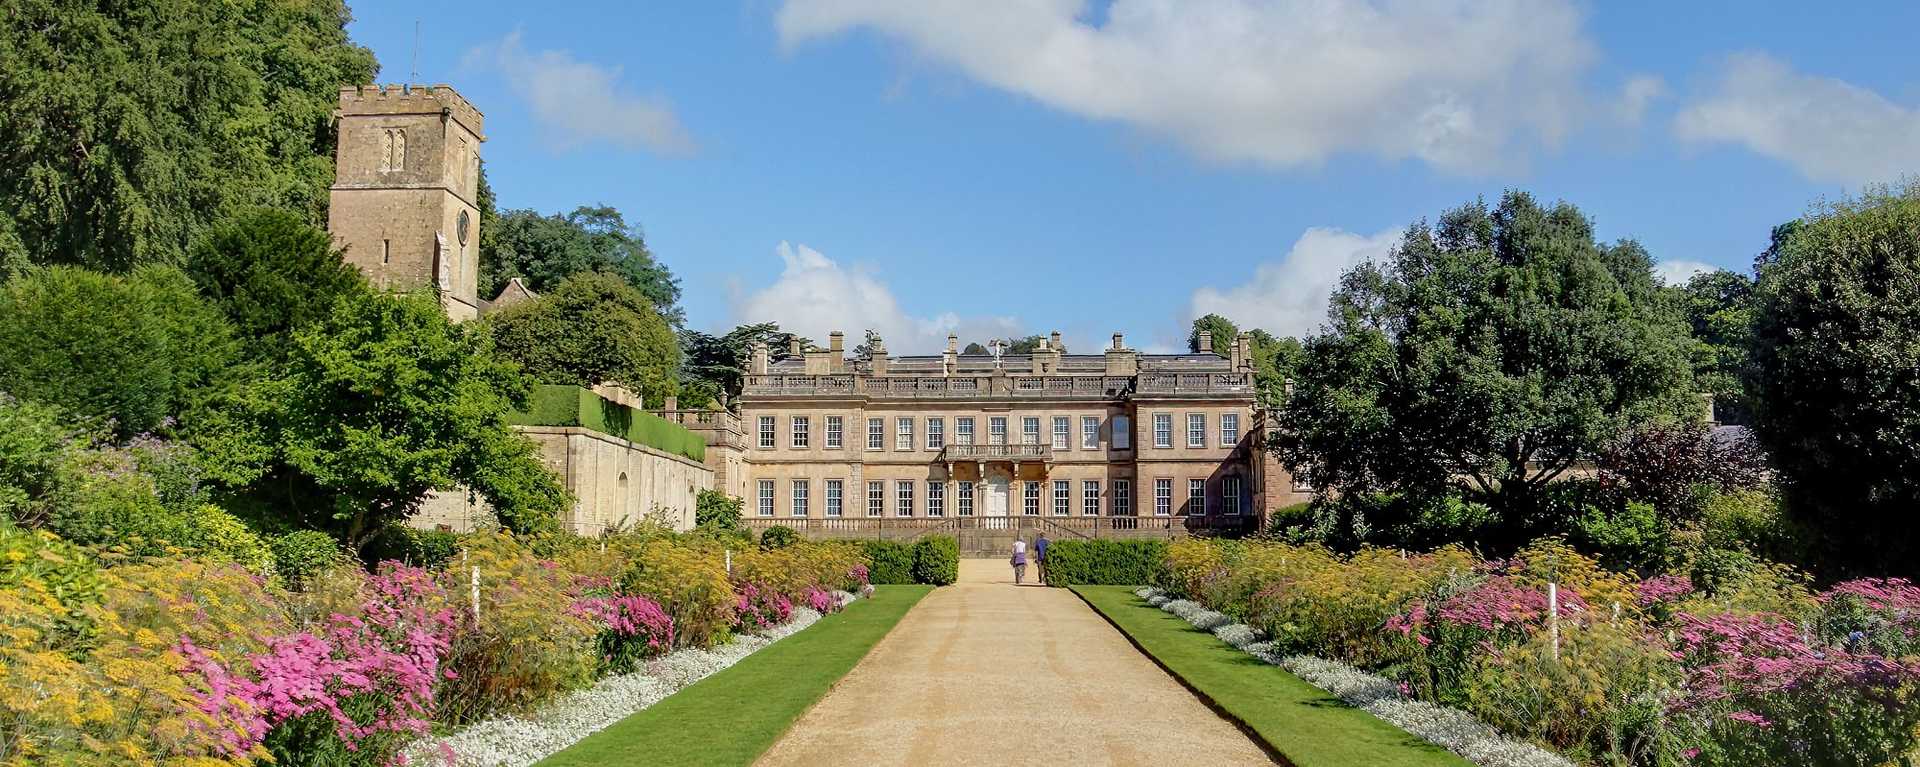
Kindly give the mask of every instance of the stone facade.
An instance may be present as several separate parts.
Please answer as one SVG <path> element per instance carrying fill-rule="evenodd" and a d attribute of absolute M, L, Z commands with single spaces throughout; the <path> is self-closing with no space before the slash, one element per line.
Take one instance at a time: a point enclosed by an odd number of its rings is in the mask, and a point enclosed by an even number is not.
<path fill-rule="evenodd" d="M 456 321 L 471 320 L 488 311 L 539 297 L 522 283 L 512 279 L 491 303 L 477 297 L 480 224 L 477 197 L 481 142 L 485 140 L 482 114 L 448 85 L 342 87 L 337 115 L 336 179 L 330 193 L 329 230 L 349 261 L 362 271 L 375 287 L 385 290 L 437 289 L 449 316 Z M 563 529 L 585 535 L 631 526 L 649 518 L 684 530 L 692 527 L 697 491 L 713 487 L 714 471 L 696 461 L 581 427 L 514 427 L 539 445 L 544 463 L 562 478 L 576 505 L 561 521 Z M 463 489 L 429 494 L 409 523 L 418 527 L 466 532 L 491 523 L 493 517 L 483 500 Z M 617 387 L 595 387 L 603 398 L 640 410 L 639 398 Z"/>
<path fill-rule="evenodd" d="M 431 286 L 439 288 L 450 316 L 459 322 L 477 317 L 483 304 L 478 298 L 479 211 L 476 204 L 483 123 L 482 114 L 448 85 L 342 87 L 337 115 L 336 179 L 330 193 L 329 230 L 346 251 L 346 259 L 360 268 L 377 288 L 408 291 Z"/>
<path fill-rule="evenodd" d="M 752 520 L 1035 518 L 1109 521 L 1108 527 L 1137 530 L 1142 520 L 1159 520 L 1159 528 L 1251 529 L 1265 509 L 1291 502 L 1296 493 L 1284 469 L 1264 460 L 1262 417 L 1255 409 L 1252 362 L 1244 336 L 1228 353 L 1149 355 L 1127 348 L 1117 333 L 1110 348 L 1097 355 L 1060 352 L 1057 333 L 1032 355 L 959 355 L 954 337 L 943 355 L 889 357 L 881 343 L 865 358 L 847 358 L 841 333 L 833 333 L 827 350 L 756 350 L 738 408 L 745 439 L 745 516 Z"/>

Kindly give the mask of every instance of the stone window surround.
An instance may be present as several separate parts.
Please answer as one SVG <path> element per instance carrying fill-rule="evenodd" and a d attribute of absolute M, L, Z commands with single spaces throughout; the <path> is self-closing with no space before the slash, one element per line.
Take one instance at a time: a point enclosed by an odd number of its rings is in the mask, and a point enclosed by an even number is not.
<path fill-rule="evenodd" d="M 1206 425 L 1206 415 L 1202 413 L 1187 413 L 1187 448 L 1205 448 L 1207 430 Z"/>
<path fill-rule="evenodd" d="M 926 514 L 930 517 L 945 517 L 945 482 L 931 479 L 926 482 Z"/>
<path fill-rule="evenodd" d="M 1082 498 L 1083 516 L 1098 516 L 1100 512 L 1101 481 L 1097 479 L 1084 479 L 1082 483 Z"/>
<path fill-rule="evenodd" d="M 810 416 L 790 416 L 791 448 L 796 449 L 806 449 L 810 447 Z"/>
<path fill-rule="evenodd" d="M 885 425 L 884 418 L 867 418 L 868 431 L 867 450 L 884 450 L 885 442 Z"/>
<path fill-rule="evenodd" d="M 1153 424 L 1154 447 L 1161 449 L 1170 449 L 1172 445 L 1172 415 L 1168 413 L 1153 413 Z"/>
<path fill-rule="evenodd" d="M 1154 479 L 1155 507 L 1154 516 L 1171 516 L 1172 500 L 1173 482 L 1172 478 L 1159 477 Z"/>
<path fill-rule="evenodd" d="M 792 479 L 791 484 L 790 509 L 790 516 L 797 518 L 803 518 L 808 516 L 810 511 L 810 481 L 806 479 Z"/>
<path fill-rule="evenodd" d="M 895 509 L 897 517 L 914 517 L 915 492 L 915 482 L 911 480 L 896 480 L 896 505 Z"/>
<path fill-rule="evenodd" d="M 844 445 L 844 420 L 842 416 L 830 415 L 826 417 L 825 429 L 826 427 L 825 447 L 829 449 L 842 449 Z"/>
<path fill-rule="evenodd" d="M 1054 480 L 1052 490 L 1052 511 L 1054 516 L 1069 516 L 1071 512 L 1071 502 L 1072 484 L 1071 480 Z"/>
<path fill-rule="evenodd" d="M 1206 502 L 1206 494 L 1205 490 L 1206 482 L 1205 478 L 1188 478 L 1188 512 L 1190 516 L 1203 516 L 1207 513 Z"/>
<path fill-rule="evenodd" d="M 1041 483 L 1037 481 L 1026 481 L 1023 486 L 1022 499 L 1022 516 L 1040 516 L 1040 503 Z"/>
<path fill-rule="evenodd" d="M 1117 516 L 1129 516 L 1133 515 L 1131 492 L 1131 479 L 1120 478 L 1112 480 L 1112 488 L 1110 502 L 1110 513 Z"/>
<path fill-rule="evenodd" d="M 1056 450 L 1072 450 L 1071 419 L 1067 416 L 1053 416 L 1051 426 L 1051 447 Z"/>
<path fill-rule="evenodd" d="M 777 443 L 775 417 L 770 415 L 759 416 L 758 425 L 758 445 L 760 449 L 774 449 Z"/>
<path fill-rule="evenodd" d="M 959 516 L 974 516 L 975 482 L 962 480 L 957 482 L 957 512 Z"/>
<path fill-rule="evenodd" d="M 1220 414 L 1220 446 L 1224 448 L 1232 448 L 1237 446 L 1240 434 L 1239 420 L 1241 414 L 1233 412 Z"/>
<path fill-rule="evenodd" d="M 1096 416 L 1081 416 L 1081 449 L 1090 450 L 1099 449 L 1099 428 L 1100 418 Z"/>
<path fill-rule="evenodd" d="M 926 432 L 926 449 L 936 451 L 941 450 L 944 446 L 945 420 L 942 416 L 927 417 Z"/>
<path fill-rule="evenodd" d="M 825 516 L 832 517 L 842 517 L 844 513 L 844 481 L 840 479 L 827 479 L 825 483 Z"/>
<path fill-rule="evenodd" d="M 868 516 L 877 518 L 885 515 L 885 481 L 868 481 Z"/>
<path fill-rule="evenodd" d="M 756 514 L 761 517 L 771 517 L 775 515 L 774 506 L 775 481 L 771 479 L 762 479 L 757 481 L 757 501 Z"/>

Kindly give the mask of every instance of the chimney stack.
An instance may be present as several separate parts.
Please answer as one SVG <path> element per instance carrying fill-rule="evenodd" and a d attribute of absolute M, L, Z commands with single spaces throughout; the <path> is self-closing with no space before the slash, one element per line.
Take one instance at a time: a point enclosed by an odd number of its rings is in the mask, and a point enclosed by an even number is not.
<path fill-rule="evenodd" d="M 1112 344 L 1111 349 L 1114 351 L 1119 351 L 1124 349 L 1123 334 L 1118 332 L 1112 333 Z"/>
<path fill-rule="evenodd" d="M 843 355 L 844 343 L 844 332 L 836 330 L 829 333 L 829 351 L 837 358 Z"/>
<path fill-rule="evenodd" d="M 1050 340 L 1051 348 L 1057 351 L 1062 350 L 1061 333 L 1057 330 L 1050 333 Z"/>
<path fill-rule="evenodd" d="M 1198 353 L 1213 353 L 1213 337 L 1211 332 L 1203 329 L 1197 334 L 1198 346 Z"/>
<path fill-rule="evenodd" d="M 956 353 L 958 349 L 957 334 L 951 332 L 947 338 L 947 344 L 946 349 L 948 353 Z"/>
<path fill-rule="evenodd" d="M 788 355 L 796 357 L 801 356 L 803 352 L 802 343 L 798 337 L 789 338 Z"/>

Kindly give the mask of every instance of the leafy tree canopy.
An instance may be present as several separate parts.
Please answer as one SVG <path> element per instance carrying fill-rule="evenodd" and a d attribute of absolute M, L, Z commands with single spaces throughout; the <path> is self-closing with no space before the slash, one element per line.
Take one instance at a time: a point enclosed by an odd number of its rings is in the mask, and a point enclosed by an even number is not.
<path fill-rule="evenodd" d="M 338 297 L 367 289 L 360 270 L 345 262 L 327 232 L 291 212 L 269 209 L 249 209 L 216 223 L 191 248 L 186 269 L 204 295 L 212 298 L 227 317 L 251 359 L 274 360 L 286 351 L 291 331 L 327 316 Z"/>
<path fill-rule="evenodd" d="M 1724 269 L 1694 275 L 1678 292 L 1694 338 L 1701 342 L 1696 351 L 1694 374 L 1700 391 L 1713 394 L 1719 419 L 1731 423 L 1747 424 L 1749 407 L 1742 377 L 1747 358 L 1753 312 L 1753 279 Z"/>
<path fill-rule="evenodd" d="M 605 382 L 617 383 L 642 394 L 649 403 L 658 403 L 677 392 L 677 374 L 681 353 L 674 332 L 655 310 L 651 301 L 616 275 L 588 271 L 568 278 L 538 299 L 512 306 L 484 320 L 499 354 L 518 363 L 537 382 L 590 386 Z"/>
<path fill-rule="evenodd" d="M 970 342 L 959 352 L 963 355 L 986 355 L 990 353 L 986 347 L 977 342 Z"/>
<path fill-rule="evenodd" d="M 1819 544 L 1837 571 L 1909 575 L 1919 574 L 1920 534 L 1912 516 L 1920 497 L 1920 369 L 1920 225 L 1920 182 L 1827 204 L 1795 224 L 1778 230 L 1774 249 L 1762 260 L 1756 288 L 1749 386 L 1754 407 L 1754 428 L 1785 478 L 1789 513 L 1821 536 Z"/>
<path fill-rule="evenodd" d="M 678 279 L 650 253 L 638 225 L 629 225 L 615 208 L 582 206 L 567 214 L 544 216 L 529 210 L 508 210 L 491 223 L 493 235 L 482 234 L 479 292 L 493 296 L 511 279 L 518 277 L 537 293 L 553 289 L 567 278 L 587 271 L 615 274 L 653 302 L 656 311 L 677 327 L 684 317 L 677 304 L 680 294 Z M 490 224 L 483 214 L 482 227 Z M 490 186 L 485 193 L 491 200 Z"/>
<path fill-rule="evenodd" d="M 766 322 L 739 326 L 726 334 L 717 336 L 697 331 L 688 330 L 681 333 L 681 345 L 684 352 L 683 378 L 691 383 L 709 385 L 731 400 L 740 394 L 752 356 L 752 348 L 755 342 L 765 343 L 775 356 L 781 354 L 797 338 L 805 348 L 813 345 L 810 340 L 779 329 L 777 323 Z"/>
<path fill-rule="evenodd" d="M 1290 337 L 1277 337 L 1262 329 L 1249 330 L 1249 350 L 1252 357 L 1259 400 L 1267 406 L 1277 406 L 1284 397 L 1284 384 L 1305 352 L 1297 339 Z M 1209 314 L 1194 320 L 1189 338 L 1189 351 L 1198 354 L 1202 332 L 1211 335 L 1214 353 L 1226 356 L 1231 355 L 1231 346 L 1241 330 L 1232 320 L 1217 314 Z"/>
<path fill-rule="evenodd" d="M 525 404 L 531 385 L 514 365 L 496 356 L 479 328 L 452 325 L 434 294 L 382 295 L 364 291 L 340 297 L 327 318 L 296 331 L 286 361 L 274 377 L 257 383 L 248 400 L 263 456 L 261 477 L 240 492 L 263 515 L 278 516 L 295 527 L 328 529 L 356 549 L 384 526 L 410 516 L 428 492 L 465 486 L 486 497 L 504 526 L 521 532 L 548 529 L 569 500 L 557 477 L 539 463 L 535 445 L 506 426 L 506 413 Z"/>
<path fill-rule="evenodd" d="M 240 0 L 216 3 L 172 0 L 127 4 L 26 0 L 10 3 L 0 33 L 0 168 L 0 270 L 27 264 L 71 264 L 118 272 L 146 263 L 176 263 L 202 226 L 238 206 L 263 205 L 287 209 L 313 223 L 323 220 L 333 173 L 334 132 L 330 124 L 340 85 L 370 82 L 378 69 L 371 51 L 350 41 L 344 28 L 351 17 L 343 0 Z"/>
<path fill-rule="evenodd" d="M 1190 353 L 1200 352 L 1202 333 L 1211 337 L 1211 348 L 1214 352 L 1223 356 L 1229 353 L 1239 332 L 1238 326 L 1229 319 L 1217 314 L 1209 314 L 1193 320 L 1188 343 Z"/>
<path fill-rule="evenodd" d="M 229 326 L 219 310 L 201 298 L 187 276 L 171 266 L 145 266 L 123 276 L 61 266 L 35 270 L 0 287 L 0 360 L 0 391 L 59 407 L 71 417 L 100 424 L 120 438 L 171 428 L 171 418 L 196 415 L 225 381 L 236 350 Z"/>
<path fill-rule="evenodd" d="M 1045 335 L 1031 335 L 1019 338 L 1004 339 L 1008 345 L 1007 354 L 1030 354 L 1039 350 L 1043 342 L 1047 342 L 1049 337 Z M 1067 351 L 1064 342 L 1055 350 L 1063 353 Z"/>
<path fill-rule="evenodd" d="M 1648 255 L 1635 243 L 1598 244 L 1587 219 L 1569 203 L 1543 208 L 1525 193 L 1509 192 L 1493 210 L 1478 202 L 1445 213 L 1437 226 L 1414 224 L 1386 263 L 1362 265 L 1347 273 L 1332 299 L 1327 333 L 1309 339 L 1295 390 L 1283 411 L 1279 451 L 1289 466 L 1319 486 L 1357 492 L 1373 489 L 1437 496 L 1461 486 L 1519 524 L 1547 483 L 1636 423 L 1693 418 L 1698 404 L 1691 391 L 1687 325 L 1656 285 Z"/>

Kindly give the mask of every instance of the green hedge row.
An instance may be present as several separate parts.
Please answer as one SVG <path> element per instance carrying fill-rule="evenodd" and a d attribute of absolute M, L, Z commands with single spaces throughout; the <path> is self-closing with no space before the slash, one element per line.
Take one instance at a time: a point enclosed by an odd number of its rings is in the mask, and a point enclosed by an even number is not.
<path fill-rule="evenodd" d="M 1051 542 L 1047 554 L 1047 584 L 1053 586 L 1080 585 L 1151 585 L 1165 582 L 1167 542 L 1160 540 L 1096 540 L 1064 540 Z"/>
<path fill-rule="evenodd" d="M 870 582 L 876 585 L 899 585 L 914 584 L 949 585 L 957 581 L 958 561 L 958 541 L 950 536 L 931 536 L 909 543 L 880 540 L 868 540 L 862 542 L 868 562 Z"/>
<path fill-rule="evenodd" d="M 537 385 L 531 394 L 528 411 L 509 414 L 508 422 L 515 425 L 550 426 L 579 426 L 698 461 L 704 461 L 705 440 L 676 423 L 606 400 L 588 389 L 571 385 Z"/>

